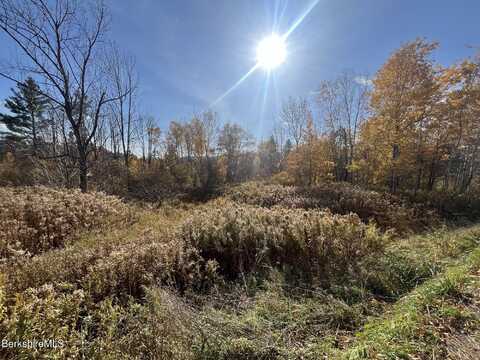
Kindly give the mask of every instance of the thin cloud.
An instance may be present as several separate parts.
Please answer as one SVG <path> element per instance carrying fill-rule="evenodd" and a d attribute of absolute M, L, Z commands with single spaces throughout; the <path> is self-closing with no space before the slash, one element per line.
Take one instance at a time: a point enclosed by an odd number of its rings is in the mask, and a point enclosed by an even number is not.
<path fill-rule="evenodd" d="M 356 76 L 354 79 L 358 84 L 366 86 L 372 86 L 373 84 L 372 80 L 365 76 Z"/>

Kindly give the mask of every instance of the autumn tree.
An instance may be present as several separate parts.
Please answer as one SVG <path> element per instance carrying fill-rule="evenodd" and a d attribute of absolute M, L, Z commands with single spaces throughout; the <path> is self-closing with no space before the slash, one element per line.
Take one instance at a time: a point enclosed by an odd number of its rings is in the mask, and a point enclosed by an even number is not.
<path fill-rule="evenodd" d="M 153 118 L 149 118 L 147 124 L 146 130 L 147 134 L 147 161 L 148 165 L 151 165 L 154 158 L 158 152 L 158 147 L 160 143 L 161 133 L 161 129 L 155 125 Z"/>
<path fill-rule="evenodd" d="M 218 147 L 225 160 L 226 166 L 226 182 L 231 183 L 236 182 L 239 171 L 239 165 L 242 155 L 252 143 L 250 137 L 245 130 L 236 124 L 226 123 L 220 131 L 218 141 Z"/>
<path fill-rule="evenodd" d="M 445 189 L 460 192 L 466 191 L 470 186 L 474 177 L 478 173 L 480 165 L 479 157 L 480 143 L 480 57 L 473 61 L 465 60 L 460 64 L 454 65 L 444 70 L 439 80 L 443 90 L 443 96 L 438 108 L 438 114 L 434 134 L 436 156 L 432 158 L 431 169 L 429 179 L 429 189 L 432 189 L 435 181 L 443 173 L 444 180 L 443 185 Z"/>
<path fill-rule="evenodd" d="M 311 116 L 311 112 L 307 100 L 299 98 L 297 99 L 290 97 L 283 105 L 280 113 L 280 117 L 281 121 L 285 127 L 287 134 L 287 136 L 293 140 L 295 144 L 295 148 L 299 146 L 303 138 L 309 116 Z"/>
<path fill-rule="evenodd" d="M 328 181 L 332 180 L 333 165 L 331 148 L 327 136 L 319 135 L 313 121 L 313 117 L 309 117 L 306 126 L 301 144 L 289 153 L 287 161 L 287 171 L 297 184 L 305 186 L 312 186 L 324 181 Z"/>
<path fill-rule="evenodd" d="M 281 160 L 281 154 L 278 150 L 277 144 L 273 135 L 267 140 L 262 142 L 258 146 L 257 152 L 259 160 L 259 170 L 260 176 L 265 177 L 271 177 L 280 170 Z"/>
<path fill-rule="evenodd" d="M 366 161 L 372 161 L 376 163 L 376 171 L 381 176 L 388 178 L 387 182 L 391 192 L 396 192 L 401 185 L 401 178 L 410 179 L 412 173 L 419 173 L 423 170 L 424 159 L 423 155 L 425 147 L 425 128 L 430 118 L 438 88 L 435 79 L 435 69 L 429 55 L 438 45 L 419 39 L 404 45 L 392 55 L 378 72 L 373 80 L 373 85 L 370 104 L 372 115 L 371 122 L 365 126 L 365 131 L 362 135 Z M 374 152 L 370 143 L 375 144 Z"/>
<path fill-rule="evenodd" d="M 13 42 L 23 54 L 23 63 L 15 67 L 24 72 L 35 74 L 42 79 L 40 85 L 43 95 L 56 106 L 60 107 L 64 112 L 76 143 L 75 158 L 79 173 L 79 184 L 82 191 L 87 192 L 88 156 L 91 151 L 91 144 L 100 123 L 105 105 L 119 97 L 109 93 L 109 89 L 102 64 L 102 44 L 107 33 L 108 12 L 102 2 L 75 2 L 67 0 L 57 0 L 53 1 L 3 0 L 0 10 L 0 28 Z M 0 74 L 18 83 L 22 82 L 13 75 L 4 71 Z"/>
<path fill-rule="evenodd" d="M 216 185 L 219 181 L 218 177 L 217 166 L 215 155 L 215 143 L 218 130 L 218 116 L 214 111 L 208 110 L 194 117 L 189 124 L 192 138 L 192 150 L 195 161 L 195 185 L 199 185 L 206 193 L 210 192 Z"/>
<path fill-rule="evenodd" d="M 277 147 L 277 152 L 279 156 L 279 171 L 283 171 L 286 170 L 287 158 L 293 148 L 293 145 L 291 140 L 288 136 L 287 132 L 286 125 L 281 118 L 275 122 L 273 127 L 272 136 L 275 143 Z"/>
<path fill-rule="evenodd" d="M 336 179 L 340 181 L 353 181 L 352 171 L 354 167 L 353 163 L 356 156 L 356 149 L 358 141 L 358 136 L 362 122 L 366 119 L 368 112 L 368 93 L 370 81 L 366 76 L 357 74 L 351 71 L 344 71 L 339 77 L 333 80 L 322 81 L 317 92 L 317 103 L 319 111 L 319 116 L 323 120 L 325 129 L 328 133 L 331 141 L 332 150 L 335 158 Z"/>

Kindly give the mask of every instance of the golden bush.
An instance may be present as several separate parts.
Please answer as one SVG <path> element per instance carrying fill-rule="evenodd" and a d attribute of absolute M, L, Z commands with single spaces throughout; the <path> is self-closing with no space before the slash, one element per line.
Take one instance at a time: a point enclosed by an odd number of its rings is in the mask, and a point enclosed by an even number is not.
<path fill-rule="evenodd" d="M 204 261 L 199 254 L 198 250 L 178 239 L 172 234 L 159 234 L 148 232 L 123 244 L 97 244 L 92 247 L 86 245 L 77 247 L 73 246 L 63 249 L 52 251 L 27 259 L 17 259 L 15 266 L 4 266 L 8 282 L 7 288 L 9 292 L 21 292 L 31 287 L 36 288 L 52 282 L 66 282 L 75 284 L 88 292 L 95 301 L 100 301 L 110 296 L 115 296 L 124 299 L 128 297 L 141 298 L 145 295 L 144 288 L 158 284 L 171 287 L 181 292 L 190 289 L 201 291 L 210 288 L 217 280 L 216 265 L 215 261 Z"/>
<path fill-rule="evenodd" d="M 194 313 L 178 296 L 164 289 L 156 288 L 147 291 L 143 304 L 131 302 L 121 306 L 109 298 L 96 304 L 91 301 L 88 293 L 82 290 L 73 290 L 70 284 L 46 284 L 38 288 L 31 288 L 15 297 L 0 322 L 0 331 L 7 341 L 47 341 L 51 346 L 21 347 L 0 348 L 0 359 L 78 359 L 82 358 L 95 359 L 113 359 L 151 358 L 160 359 L 193 359 L 192 346 L 201 328 L 195 328 Z M 4 303 L 0 297 L 0 308 Z"/>
<path fill-rule="evenodd" d="M 404 233 L 426 229 L 439 223 L 439 218 L 433 210 L 423 206 L 411 204 L 400 198 L 389 194 L 366 190 L 344 183 L 327 183 L 306 188 L 251 182 L 227 190 L 224 196 L 236 202 L 265 207 L 271 207 L 276 205 L 288 208 L 315 209 L 330 209 L 333 213 L 346 214 L 351 212 L 355 213 L 365 222 L 372 220 L 384 230 L 391 228 L 400 233 Z"/>
<path fill-rule="evenodd" d="M 248 205 L 240 205 L 226 201 L 215 203 L 194 212 L 192 216 L 183 223 L 180 236 L 186 243 L 199 250 L 200 255 L 206 260 L 214 260 L 218 262 L 220 272 L 227 277 L 234 278 L 244 273 L 262 271 L 267 267 L 280 267 L 306 277 L 311 280 L 327 281 L 332 276 L 344 275 L 354 267 L 366 256 L 381 251 L 387 236 L 381 234 L 374 224 L 364 224 L 356 214 L 337 215 L 327 211 L 288 209 L 279 207 L 265 208 Z"/>
<path fill-rule="evenodd" d="M 26 187 L 20 188 L 0 187 L 0 221 L 3 225 L 0 229 L 0 258 L 4 258 L 24 254 L 36 254 L 46 250 L 63 246 L 66 241 L 81 230 L 93 229 L 101 225 L 118 221 L 128 221 L 131 215 L 127 206 L 117 198 L 99 193 L 90 193 L 84 194 L 76 190 L 57 190 L 44 187 Z"/>
<path fill-rule="evenodd" d="M 7 359 L 45 358 L 51 359 L 81 358 L 82 331 L 77 331 L 77 327 L 85 300 L 85 295 L 81 289 L 68 294 L 56 291 L 52 284 L 46 284 L 38 289 L 31 288 L 15 297 L 4 318 L 0 325 L 0 330 L 3 338 L 12 341 L 56 341 L 49 346 L 38 347 L 34 349 L 29 345 L 21 347 L 0 348 L 0 358 Z"/>
<path fill-rule="evenodd" d="M 135 244 L 124 246 L 103 259 L 99 259 L 88 271 L 84 278 L 80 279 L 83 288 L 88 290 L 95 300 L 101 300 L 108 296 L 116 296 L 121 297 L 126 295 L 138 298 L 143 297 L 145 287 L 156 285 L 168 286 L 182 292 L 188 289 L 201 290 L 215 281 L 216 267 L 212 262 L 205 262 L 199 255 L 198 251 L 191 247 L 186 247 L 179 241 L 154 240 L 143 244 Z"/>

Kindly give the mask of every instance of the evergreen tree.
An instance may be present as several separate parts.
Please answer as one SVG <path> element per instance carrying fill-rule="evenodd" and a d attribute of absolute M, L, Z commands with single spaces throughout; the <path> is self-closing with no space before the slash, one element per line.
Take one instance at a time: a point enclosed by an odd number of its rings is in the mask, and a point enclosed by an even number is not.
<path fill-rule="evenodd" d="M 29 77 L 24 82 L 17 84 L 17 89 L 12 89 L 13 95 L 5 100 L 5 107 L 9 110 L 11 114 L 0 114 L 0 124 L 4 124 L 8 131 L 4 131 L 5 138 L 15 142 L 24 144 L 31 145 L 33 155 L 37 154 L 39 142 L 39 131 L 47 124 L 43 118 L 43 112 L 45 111 L 48 101 L 44 95 L 42 95 L 39 87 L 33 78 Z"/>

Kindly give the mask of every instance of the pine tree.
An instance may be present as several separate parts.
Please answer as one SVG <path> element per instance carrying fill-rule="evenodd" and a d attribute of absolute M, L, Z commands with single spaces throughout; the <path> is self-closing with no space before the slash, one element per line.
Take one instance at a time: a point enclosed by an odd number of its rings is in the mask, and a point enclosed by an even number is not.
<path fill-rule="evenodd" d="M 6 138 L 17 143 L 25 144 L 31 146 L 33 155 L 37 155 L 39 143 L 39 131 L 47 124 L 43 118 L 43 112 L 45 111 L 48 101 L 41 92 L 39 87 L 33 78 L 29 77 L 24 82 L 17 84 L 17 89 L 12 89 L 13 95 L 5 100 L 5 107 L 10 111 L 11 115 L 7 114 L 0 114 L 0 124 L 4 124 L 8 131 L 3 132 Z"/>

